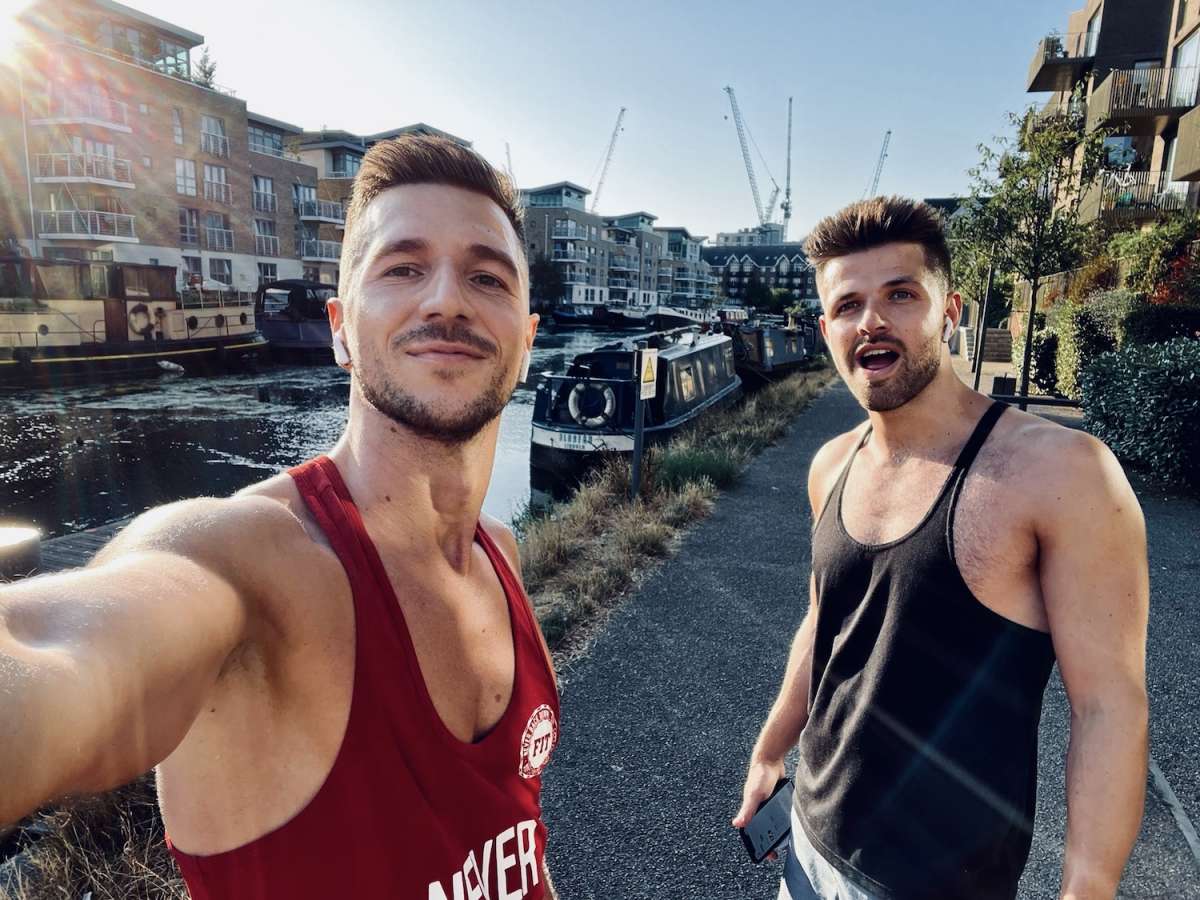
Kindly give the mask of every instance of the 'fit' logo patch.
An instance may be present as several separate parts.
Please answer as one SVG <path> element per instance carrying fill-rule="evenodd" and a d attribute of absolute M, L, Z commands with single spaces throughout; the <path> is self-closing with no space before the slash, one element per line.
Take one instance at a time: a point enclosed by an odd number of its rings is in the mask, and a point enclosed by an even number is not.
<path fill-rule="evenodd" d="M 543 703 L 532 712 L 521 741 L 519 772 L 520 776 L 527 779 L 539 776 L 546 767 L 557 740 L 557 722 L 553 711 L 549 705 Z"/>

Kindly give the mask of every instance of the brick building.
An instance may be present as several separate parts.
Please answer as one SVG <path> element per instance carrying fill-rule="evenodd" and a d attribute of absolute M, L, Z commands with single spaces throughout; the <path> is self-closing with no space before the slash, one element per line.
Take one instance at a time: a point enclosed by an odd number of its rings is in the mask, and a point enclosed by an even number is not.
<path fill-rule="evenodd" d="M 787 290 L 795 301 L 819 302 L 813 269 L 798 242 L 768 246 L 724 246 L 704 247 L 703 254 L 719 281 L 721 294 L 733 301 L 745 300 L 747 288 L 756 283 L 768 288 Z"/>

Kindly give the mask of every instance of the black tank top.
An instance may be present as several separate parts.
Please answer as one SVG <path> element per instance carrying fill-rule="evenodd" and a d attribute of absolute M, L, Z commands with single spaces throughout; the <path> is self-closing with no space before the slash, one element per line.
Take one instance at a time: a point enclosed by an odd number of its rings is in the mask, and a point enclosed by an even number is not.
<path fill-rule="evenodd" d="M 813 531 L 813 563 L 818 604 L 809 699 L 810 717 L 802 733 L 795 783 L 795 809 L 810 839 L 835 867 L 870 894 L 900 900 L 985 900 L 1014 898 L 1031 843 L 1037 776 L 1037 735 L 1043 693 L 1055 660 L 1050 635 L 1011 621 L 980 604 L 964 581 L 953 557 L 954 512 L 969 468 L 1005 407 L 997 402 L 983 415 L 924 520 L 905 537 L 879 545 L 863 545 L 847 534 L 841 512 L 844 488 L 853 460 L 871 433 L 869 428 L 847 463 Z"/>

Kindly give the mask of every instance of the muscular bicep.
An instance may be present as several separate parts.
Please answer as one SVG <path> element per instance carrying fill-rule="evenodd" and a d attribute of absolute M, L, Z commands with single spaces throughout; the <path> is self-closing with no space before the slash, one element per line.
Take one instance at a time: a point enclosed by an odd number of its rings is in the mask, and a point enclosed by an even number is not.
<path fill-rule="evenodd" d="M 1053 503 L 1038 528 L 1040 582 L 1056 654 L 1072 707 L 1076 713 L 1102 705 L 1111 698 L 1125 698 L 1145 692 L 1145 649 L 1149 596 L 1145 525 L 1136 497 L 1113 455 L 1099 442 L 1081 435 L 1074 439 L 1068 465 L 1059 466 L 1063 474 L 1054 480 L 1054 491 L 1044 499 Z"/>
<path fill-rule="evenodd" d="M 223 665 L 245 630 L 245 614 L 240 598 L 229 583 L 192 559 L 158 550 L 123 553 L 86 569 L 24 581 L 0 591 L 0 680 L 9 693 L 0 703 L 8 714 L 19 716 L 17 735 L 42 751 L 31 757 L 39 771 L 21 773 L 45 795 L 104 789 L 119 784 L 156 765 L 182 740 Z"/>

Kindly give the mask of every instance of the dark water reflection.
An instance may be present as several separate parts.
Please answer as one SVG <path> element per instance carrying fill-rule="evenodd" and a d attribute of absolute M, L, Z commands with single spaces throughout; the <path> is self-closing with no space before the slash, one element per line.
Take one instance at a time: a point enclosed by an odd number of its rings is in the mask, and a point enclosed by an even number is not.
<path fill-rule="evenodd" d="M 0 394 L 0 519 L 33 522 L 50 535 L 69 533 L 136 513 L 161 503 L 192 496 L 227 494 L 331 448 L 344 427 L 349 389 L 349 378 L 334 366 L 265 367 L 259 374 L 213 378 L 168 377 L 46 392 Z M 496 462 L 484 511 L 506 521 L 525 504 L 529 495 L 528 451 L 533 395 L 531 388 L 520 388 L 502 415 Z M 531 371 L 562 371 L 575 354 L 612 339 L 612 334 L 573 331 L 538 335 Z"/>

